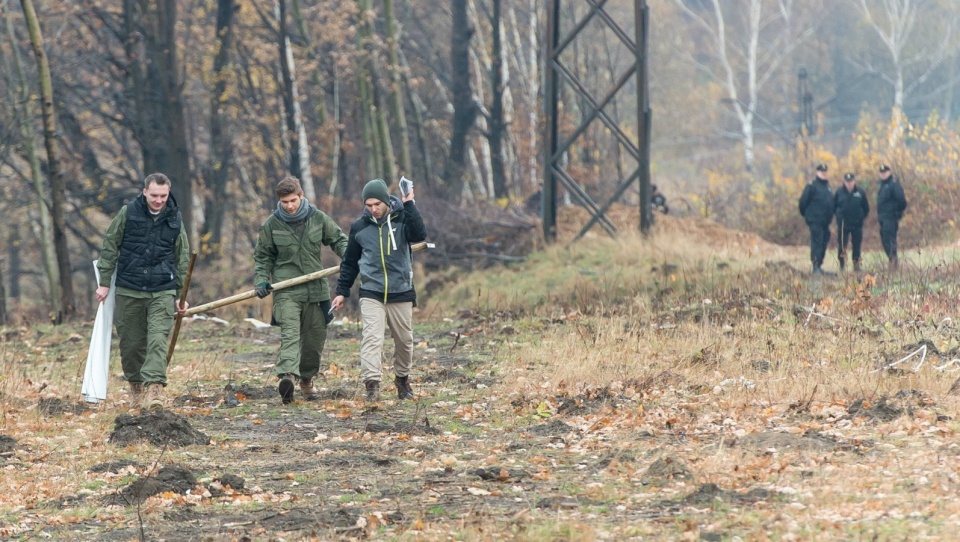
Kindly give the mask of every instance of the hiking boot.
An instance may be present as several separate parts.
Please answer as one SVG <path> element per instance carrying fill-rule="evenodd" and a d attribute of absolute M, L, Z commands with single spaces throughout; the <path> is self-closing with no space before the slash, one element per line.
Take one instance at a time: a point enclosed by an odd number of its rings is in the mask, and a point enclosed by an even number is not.
<path fill-rule="evenodd" d="M 294 394 L 295 388 L 294 381 L 295 375 L 289 373 L 281 375 L 278 387 L 278 391 L 283 405 L 292 403 L 294 399 Z"/>
<path fill-rule="evenodd" d="M 854 272 L 859 273 L 861 272 L 861 265 L 860 260 L 854 260 L 853 265 Z"/>
<path fill-rule="evenodd" d="M 365 399 L 368 402 L 375 402 L 379 401 L 380 397 L 379 389 L 380 387 L 380 382 L 373 380 L 366 380 L 365 383 L 365 392 L 366 390 Z"/>
<path fill-rule="evenodd" d="M 300 378 L 300 387 L 304 400 L 309 401 L 316 401 L 318 398 L 318 394 L 317 394 L 313 383 L 314 379 L 312 378 Z"/>
<path fill-rule="evenodd" d="M 897 256 L 892 256 L 889 261 L 889 270 L 894 271 L 898 269 L 899 267 L 899 261 Z"/>
<path fill-rule="evenodd" d="M 151 410 L 159 410 L 163 408 L 163 401 L 162 397 L 163 393 L 163 385 L 159 383 L 147 383 L 145 386 L 144 408 Z"/>
<path fill-rule="evenodd" d="M 401 400 L 409 400 L 414 399 L 414 394 L 408 380 L 409 376 L 395 376 L 395 385 L 397 389 L 398 397 Z"/>
<path fill-rule="evenodd" d="M 142 382 L 128 382 L 130 395 L 130 407 L 139 407 L 142 405 L 144 397 L 144 386 Z"/>

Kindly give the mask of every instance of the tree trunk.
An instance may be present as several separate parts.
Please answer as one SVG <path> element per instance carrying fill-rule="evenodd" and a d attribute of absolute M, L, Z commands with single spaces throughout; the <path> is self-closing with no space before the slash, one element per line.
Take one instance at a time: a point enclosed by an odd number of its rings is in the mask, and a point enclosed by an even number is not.
<path fill-rule="evenodd" d="M 60 165 L 52 84 L 50 69 L 44 46 L 40 25 L 33 7 L 31 0 L 21 0 L 21 4 L 29 31 L 31 42 L 37 60 L 40 86 L 44 135 L 51 189 L 53 237 L 60 279 L 60 295 L 61 303 L 60 310 L 52 315 L 54 322 L 58 324 L 62 322 L 63 318 L 72 316 L 75 311 L 72 276 L 65 225 L 65 184 Z"/>
<path fill-rule="evenodd" d="M 338 188 L 339 180 L 339 173 L 342 129 L 340 125 L 341 114 L 340 83 L 335 70 L 333 85 L 333 105 L 334 127 L 334 139 L 331 157 L 331 176 L 328 191 L 330 196 L 335 196 Z"/>
<path fill-rule="evenodd" d="M 373 100 L 369 74 L 365 66 L 361 66 L 358 70 L 358 88 L 360 115 L 362 137 L 364 144 L 365 162 L 367 171 L 365 177 L 370 178 L 382 175 L 382 171 L 380 145 L 378 132 L 375 125 Z"/>
<path fill-rule="evenodd" d="M 454 108 L 448 161 L 444 177 L 447 184 L 447 195 L 458 200 L 463 191 L 467 169 L 467 146 L 469 133 L 473 126 L 479 109 L 473 98 L 470 76 L 470 64 L 469 45 L 474 29 L 470 23 L 467 11 L 468 0 L 452 0 L 451 63 L 451 90 Z"/>
<path fill-rule="evenodd" d="M 404 86 L 401 79 L 401 67 L 399 59 L 400 37 L 395 16 L 393 0 L 384 0 L 384 15 L 386 23 L 389 68 L 391 84 L 391 96 L 392 112 L 399 130 L 400 160 L 401 171 L 406 175 L 413 175 L 407 122 L 404 104 Z"/>
<path fill-rule="evenodd" d="M 141 148 L 145 174 L 162 172 L 170 178 L 173 184 L 172 190 L 179 204 L 185 225 L 192 236 L 194 229 L 192 179 L 190 169 L 182 88 L 175 35 L 177 16 L 177 0 L 125 0 L 124 15 L 128 61 L 127 71 L 133 88 L 129 90 L 134 96 L 138 126 L 136 130 Z"/>
<path fill-rule="evenodd" d="M 298 177 L 308 200 L 316 200 L 312 177 L 309 167 L 309 150 L 299 102 L 299 92 L 296 80 L 296 68 L 286 23 L 286 0 L 277 0 L 277 16 L 279 31 L 280 60 L 284 111 L 286 127 L 286 137 L 289 155 L 289 163 L 288 168 L 290 173 Z"/>
<path fill-rule="evenodd" d="M 4 10 L 4 17 L 7 34 L 11 44 L 17 77 L 19 78 L 19 97 L 13 96 L 13 86 L 6 86 L 9 104 L 23 104 L 20 126 L 21 141 L 30 166 L 32 185 L 35 192 L 40 226 L 40 245 L 51 303 L 51 314 L 59 314 L 61 309 L 59 270 L 57 266 L 57 259 L 53 237 L 53 227 L 49 210 L 47 206 L 41 168 L 34 143 L 35 134 L 30 120 L 34 117 L 29 87 L 19 48 L 15 46 L 17 42 L 9 12 Z"/>
<path fill-rule="evenodd" d="M 434 180 L 434 173 L 432 159 L 427 141 L 424 116 L 423 112 L 426 108 L 422 100 L 417 92 L 410 84 L 409 79 L 406 75 L 410 70 L 404 54 L 400 50 L 400 60 L 404 75 L 403 82 L 409 96 L 414 116 L 416 127 L 416 132 L 417 146 L 421 154 L 422 172 L 423 177 L 420 180 L 429 186 Z"/>
<path fill-rule="evenodd" d="M 227 189 L 229 178 L 229 167 L 233 160 L 233 139 L 227 135 L 225 128 L 228 121 L 223 109 L 227 87 L 228 68 L 230 61 L 233 33 L 233 17 L 237 7 L 235 0 L 218 0 L 217 20 L 216 24 L 217 52 L 214 62 L 214 83 L 210 100 L 210 137 L 211 159 L 206 169 L 206 179 L 211 193 L 206 202 L 204 214 L 205 220 L 201 237 L 207 245 L 207 250 L 200 251 L 206 259 L 219 257 L 222 251 L 223 230 L 228 198 Z"/>
<path fill-rule="evenodd" d="M 487 138 L 490 146 L 493 190 L 495 199 L 509 198 L 504 157 L 504 144 L 506 128 L 503 103 L 505 88 L 502 35 L 501 0 L 492 0 L 490 20 L 493 37 L 491 55 L 492 59 L 491 74 L 492 99 L 488 122 Z"/>
<path fill-rule="evenodd" d="M 383 178 L 389 185 L 396 176 L 395 169 L 395 160 L 388 121 L 383 103 L 383 98 L 376 81 L 380 81 L 380 71 L 378 55 L 374 42 L 374 24 L 365 16 L 358 31 L 359 44 L 364 58 L 360 72 L 361 98 L 361 105 L 363 112 L 367 117 L 367 123 L 371 145 L 368 151 L 376 154 L 370 161 L 378 166 L 368 176 L 374 175 Z M 359 0 L 358 6 L 362 15 L 372 10 L 370 0 Z"/>

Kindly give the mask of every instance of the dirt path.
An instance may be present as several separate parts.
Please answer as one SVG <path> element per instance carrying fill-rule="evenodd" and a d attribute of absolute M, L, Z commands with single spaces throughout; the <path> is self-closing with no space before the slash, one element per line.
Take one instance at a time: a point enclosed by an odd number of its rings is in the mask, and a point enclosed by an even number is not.
<path fill-rule="evenodd" d="M 211 444 L 182 446 L 154 443 L 153 451 L 130 458 L 128 450 L 137 443 L 113 437 L 118 463 L 97 465 L 95 469 L 121 473 L 134 480 L 102 494 L 72 495 L 56 505 L 62 507 L 112 505 L 114 521 L 84 521 L 44 530 L 60 539 L 132 540 L 143 534 L 150 540 L 264 540 L 381 538 L 407 532 L 429 538 L 453 536 L 462 529 L 524 531 L 529 513 L 541 510 L 580 514 L 605 513 L 604 522 L 622 522 L 639 513 L 611 510 L 609 503 L 576 495 L 613 465 L 628 465 L 639 459 L 631 455 L 604 453 L 585 457 L 565 450 L 577 437 L 575 427 L 564 421 L 517 414 L 514 407 L 490 397 L 490 387 L 496 385 L 495 351 L 482 336 L 475 341 L 457 337 L 456 323 L 425 338 L 432 346 L 419 353 L 415 401 L 396 401 L 389 378 L 384 385 L 384 400 L 373 406 L 363 403 L 356 380 L 333 376 L 321 385 L 319 402 L 303 402 L 298 394 L 295 404 L 282 407 L 273 385 L 267 385 L 275 337 L 211 330 L 210 343 L 238 340 L 263 344 L 240 355 L 228 355 L 226 362 L 258 373 L 248 381 L 202 383 L 193 393 L 175 398 L 169 414 L 184 418 L 192 428 L 211 438 Z M 328 358 L 345 366 L 353 353 L 356 329 L 341 329 L 331 336 Z M 166 466 L 165 479 L 188 484 L 190 496 L 169 486 L 149 488 L 154 495 L 137 505 L 139 486 Z M 146 414 L 134 420 L 146 431 L 161 418 Z M 605 399 L 585 409 L 617 408 L 616 402 Z M 642 512 L 649 516 L 663 515 L 662 506 Z M 637 434 L 634 438 L 650 441 L 650 435 Z M 223 487 L 225 479 L 240 487 Z"/>

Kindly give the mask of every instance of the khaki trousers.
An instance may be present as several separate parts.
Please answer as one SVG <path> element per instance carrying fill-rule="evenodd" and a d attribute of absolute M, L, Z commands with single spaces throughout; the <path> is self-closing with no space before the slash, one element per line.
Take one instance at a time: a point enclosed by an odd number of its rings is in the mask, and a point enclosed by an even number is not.
<path fill-rule="evenodd" d="M 386 328 L 389 328 L 394 342 L 393 371 L 399 377 L 408 376 L 412 368 L 413 348 L 412 322 L 413 318 L 413 302 L 385 303 L 378 300 L 367 298 L 360 298 L 360 304 L 362 323 L 362 333 L 360 357 L 361 361 L 360 378 L 365 382 L 369 380 L 380 381 L 382 377 L 382 362 Z"/>

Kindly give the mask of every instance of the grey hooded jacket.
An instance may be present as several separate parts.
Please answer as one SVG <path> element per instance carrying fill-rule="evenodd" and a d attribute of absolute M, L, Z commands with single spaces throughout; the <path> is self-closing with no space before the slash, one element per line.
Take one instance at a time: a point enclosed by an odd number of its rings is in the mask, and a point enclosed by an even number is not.
<path fill-rule="evenodd" d="M 356 278 L 360 277 L 360 297 L 377 299 L 385 303 L 417 301 L 414 287 L 410 244 L 426 240 L 427 234 L 422 217 L 413 201 L 403 202 L 395 196 L 390 196 L 391 212 L 380 220 L 375 219 L 369 211 L 365 209 L 363 215 L 351 225 L 347 247 L 342 259 L 336 294 L 348 297 Z"/>

